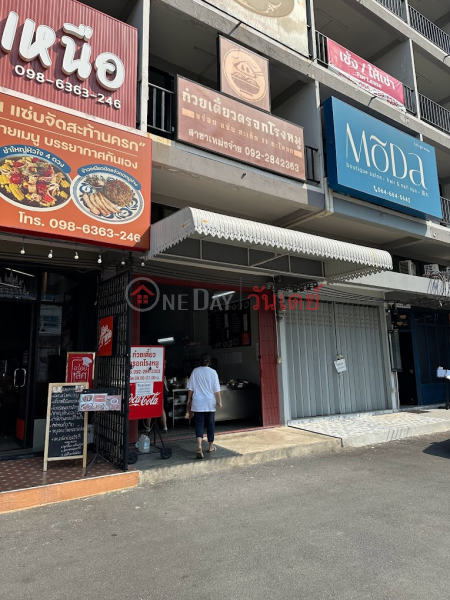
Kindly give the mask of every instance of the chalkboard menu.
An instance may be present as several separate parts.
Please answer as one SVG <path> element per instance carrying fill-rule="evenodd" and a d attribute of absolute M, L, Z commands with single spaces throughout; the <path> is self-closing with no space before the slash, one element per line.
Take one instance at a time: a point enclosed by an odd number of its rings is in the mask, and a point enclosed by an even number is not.
<path fill-rule="evenodd" d="M 213 349 L 240 347 L 251 345 L 251 325 L 250 302 L 246 300 L 244 301 L 231 304 L 227 310 L 216 307 L 209 312 L 209 342 Z"/>
<path fill-rule="evenodd" d="M 47 471 L 48 461 L 82 458 L 84 468 L 86 465 L 87 419 L 87 414 L 79 412 L 79 396 L 87 387 L 87 383 L 49 383 L 47 418 L 44 457 L 44 471 Z"/>

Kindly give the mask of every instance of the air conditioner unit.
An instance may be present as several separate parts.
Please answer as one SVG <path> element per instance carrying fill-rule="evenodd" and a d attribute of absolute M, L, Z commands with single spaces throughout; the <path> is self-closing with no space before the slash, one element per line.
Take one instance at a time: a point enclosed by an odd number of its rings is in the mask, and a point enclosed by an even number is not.
<path fill-rule="evenodd" d="M 424 265 L 424 276 L 427 277 L 431 277 L 431 276 L 439 274 L 440 270 L 438 264 L 427 264 L 429 265 Z"/>
<path fill-rule="evenodd" d="M 411 275 L 416 275 L 416 265 L 410 260 L 399 261 L 399 273 Z"/>

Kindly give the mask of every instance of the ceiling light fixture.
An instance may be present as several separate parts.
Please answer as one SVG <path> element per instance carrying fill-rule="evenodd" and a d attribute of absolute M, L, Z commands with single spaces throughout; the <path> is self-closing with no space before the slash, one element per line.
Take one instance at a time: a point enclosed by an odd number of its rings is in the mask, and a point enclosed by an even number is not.
<path fill-rule="evenodd" d="M 51 248 L 50 251 L 48 255 L 48 257 L 50 260 L 53 256 L 53 251 Z"/>
<path fill-rule="evenodd" d="M 79 256 L 77 251 L 75 251 L 74 259 L 77 260 L 79 259 Z"/>

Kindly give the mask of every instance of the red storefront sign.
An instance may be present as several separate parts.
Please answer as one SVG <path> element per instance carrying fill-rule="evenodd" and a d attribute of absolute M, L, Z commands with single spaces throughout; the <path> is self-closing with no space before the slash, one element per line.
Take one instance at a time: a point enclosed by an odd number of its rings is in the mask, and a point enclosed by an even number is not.
<path fill-rule="evenodd" d="M 111 316 L 100 319 L 99 330 L 98 353 L 99 356 L 112 356 L 113 352 L 114 323 L 114 318 L 115 317 Z"/>
<path fill-rule="evenodd" d="M 87 382 L 89 388 L 93 388 L 95 357 L 95 353 L 91 352 L 70 352 L 67 354 L 66 375 L 66 382 L 70 383 Z"/>
<path fill-rule="evenodd" d="M 379 97 L 398 108 L 404 109 L 405 104 L 403 83 L 399 81 L 352 52 L 328 38 L 327 44 L 328 52 L 328 64 L 331 69 L 344 76 L 363 89 Z"/>
<path fill-rule="evenodd" d="M 108 125 L 89 118 L 81 118 L 64 111 L 44 107 L 39 103 L 15 97 L 12 93 L 0 93 L 0 228 L 18 233 L 90 243 L 99 246 L 109 246 L 141 251 L 149 248 L 152 143 L 148 135 L 113 124 Z"/>
<path fill-rule="evenodd" d="M 129 412 L 129 420 L 135 419 L 156 418 L 162 416 L 163 406 L 164 384 L 164 364 L 165 348 L 160 346 L 131 346 L 131 355 L 130 389 Z"/>
<path fill-rule="evenodd" d="M 137 47 L 138 38 L 137 29 L 73 0 L 46 0 L 42 2 L 34 0 L 2 0 L 0 6 L 0 80 L 4 87 L 131 127 L 136 124 Z"/>

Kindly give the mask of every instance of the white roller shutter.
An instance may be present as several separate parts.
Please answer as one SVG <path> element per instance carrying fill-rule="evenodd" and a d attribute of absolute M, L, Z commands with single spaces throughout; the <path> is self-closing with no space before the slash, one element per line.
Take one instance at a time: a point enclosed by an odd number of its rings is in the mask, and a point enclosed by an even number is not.
<path fill-rule="evenodd" d="M 287 311 L 285 317 L 287 380 L 292 419 L 319 416 L 350 413 L 386 409 L 388 403 L 383 356 L 383 349 L 381 329 L 378 307 L 325 302 L 321 302 L 318 312 L 305 310 Z M 333 365 L 338 354 L 344 356 L 347 364 L 347 371 L 339 375 Z"/>

